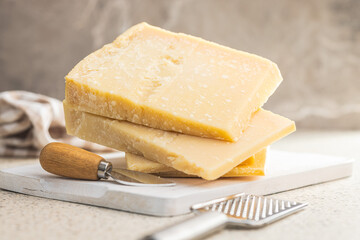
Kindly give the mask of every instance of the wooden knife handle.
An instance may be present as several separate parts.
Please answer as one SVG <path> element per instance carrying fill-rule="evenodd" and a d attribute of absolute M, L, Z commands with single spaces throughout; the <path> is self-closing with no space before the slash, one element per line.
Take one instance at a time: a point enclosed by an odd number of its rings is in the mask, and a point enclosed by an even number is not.
<path fill-rule="evenodd" d="M 63 143 L 53 142 L 45 146 L 41 151 L 39 159 L 41 164 L 42 168 L 48 172 L 58 175 L 73 178 L 79 179 L 94 180 L 98 180 L 99 178 L 97 174 L 98 167 L 100 162 L 105 160 L 98 155 L 87 151 L 77 147 Z"/>

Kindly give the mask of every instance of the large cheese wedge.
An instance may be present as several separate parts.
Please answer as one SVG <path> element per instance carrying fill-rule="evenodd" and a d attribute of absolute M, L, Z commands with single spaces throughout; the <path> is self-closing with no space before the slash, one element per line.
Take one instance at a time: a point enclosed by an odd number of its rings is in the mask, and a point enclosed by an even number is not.
<path fill-rule="evenodd" d="M 83 111 L 115 119 L 123 120 L 160 129 L 198 136 L 233 141 L 238 140 L 242 132 L 247 126 L 253 112 L 263 105 L 274 91 L 282 80 L 278 67 L 273 62 L 255 55 L 235 50 L 188 35 L 172 33 L 145 23 L 141 23 L 131 28 L 117 38 L 114 42 L 107 45 L 88 56 L 76 65 L 66 77 L 66 101 Z"/>
<path fill-rule="evenodd" d="M 149 160 L 141 156 L 129 153 L 126 153 L 125 157 L 127 166 L 127 169 L 147 173 L 154 173 L 162 176 L 171 177 L 194 177 L 194 176 L 183 173 L 165 165 L 154 161 Z M 229 177 L 252 176 L 264 176 L 264 171 L 266 156 L 266 148 L 258 153 L 252 156 L 232 169 L 221 177 Z"/>
<path fill-rule="evenodd" d="M 286 118 L 261 109 L 255 113 L 251 119 L 249 127 L 245 130 L 238 141 L 234 143 L 211 139 L 198 137 L 155 129 L 123 121 L 115 120 L 79 111 L 69 105 L 64 101 L 64 107 L 66 124 L 66 128 L 68 133 L 86 140 L 117 149 L 123 151 L 141 155 L 150 160 L 156 161 L 188 174 L 199 176 L 205 179 L 212 180 L 218 178 L 228 172 L 236 166 L 275 141 L 294 131 L 295 127 L 294 122 Z"/>

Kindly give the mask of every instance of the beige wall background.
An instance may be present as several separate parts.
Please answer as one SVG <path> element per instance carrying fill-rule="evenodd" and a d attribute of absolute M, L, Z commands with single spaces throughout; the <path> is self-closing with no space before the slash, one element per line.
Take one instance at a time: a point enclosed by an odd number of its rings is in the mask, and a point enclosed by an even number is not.
<path fill-rule="evenodd" d="M 94 50 L 111 41 L 129 27 L 143 21 L 174 31 L 187 33 L 238 49 L 264 56 L 278 63 L 284 77 L 284 81 L 265 107 L 296 120 L 298 128 L 335 129 L 360 129 L 360 0 L 312 0 L 294 1 L 270 0 L 266 1 L 232 0 L 98 0 L 57 1 L 37 0 L 0 0 L 0 91 L 21 89 L 49 95 L 60 99 L 64 98 L 64 77 L 78 61 Z"/>

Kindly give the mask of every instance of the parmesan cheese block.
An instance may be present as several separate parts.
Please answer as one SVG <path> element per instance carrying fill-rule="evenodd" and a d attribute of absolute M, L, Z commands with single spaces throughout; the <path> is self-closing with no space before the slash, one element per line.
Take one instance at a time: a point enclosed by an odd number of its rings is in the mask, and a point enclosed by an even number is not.
<path fill-rule="evenodd" d="M 228 172 L 245 160 L 270 144 L 295 130 L 295 126 L 294 122 L 288 119 L 270 112 L 261 109 L 255 113 L 251 119 L 249 126 L 243 133 L 238 141 L 234 143 L 211 139 L 198 137 L 155 129 L 123 121 L 115 120 L 79 111 L 69 105 L 64 101 L 64 107 L 66 124 L 66 128 L 68 133 L 86 140 L 117 149 L 123 151 L 141 155 L 150 160 L 156 161 L 171 167 L 179 171 L 192 175 L 196 175 L 208 180 L 216 179 Z"/>
<path fill-rule="evenodd" d="M 147 173 L 154 173 L 162 176 L 171 177 L 193 177 L 195 176 L 185 174 L 163 164 L 149 160 L 141 156 L 129 153 L 126 153 L 125 157 L 127 165 L 127 169 Z M 258 153 L 252 156 L 232 169 L 221 177 L 228 177 L 251 176 L 264 176 L 264 171 L 266 155 L 266 148 Z"/>
<path fill-rule="evenodd" d="M 98 115 L 148 126 L 159 129 L 178 132 L 186 134 L 230 141 L 234 142 L 238 140 L 242 132 L 247 126 L 253 112 L 263 105 L 275 90 L 282 80 L 278 67 L 273 62 L 255 55 L 239 51 L 184 34 L 177 34 L 142 23 L 131 28 L 121 35 L 113 42 L 92 53 L 76 65 L 66 77 L 66 101 L 75 106 L 80 110 Z"/>

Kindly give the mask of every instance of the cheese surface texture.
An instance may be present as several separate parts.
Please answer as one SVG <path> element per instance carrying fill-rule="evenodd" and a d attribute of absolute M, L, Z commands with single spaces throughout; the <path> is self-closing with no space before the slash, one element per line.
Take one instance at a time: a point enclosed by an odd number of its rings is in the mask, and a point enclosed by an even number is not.
<path fill-rule="evenodd" d="M 159 129 L 178 132 L 190 135 L 219 139 L 233 142 L 238 140 L 243 130 L 247 127 L 252 114 L 263 105 L 275 90 L 282 80 L 278 67 L 271 61 L 255 55 L 229 48 L 181 33 L 177 34 L 142 23 L 131 28 L 118 37 L 115 41 L 94 52 L 78 63 L 66 77 L 66 101 L 82 111 L 110 118 L 127 121 Z"/>
<path fill-rule="evenodd" d="M 127 169 L 141 172 L 150 173 L 156 173 L 162 176 L 171 177 L 195 177 L 181 172 L 174 169 L 163 164 L 149 160 L 141 156 L 129 153 L 126 153 L 125 157 L 127 166 Z M 241 163 L 222 176 L 223 177 L 228 177 L 251 176 L 264 176 L 264 171 L 266 156 L 266 148 L 258 153 L 252 156 Z"/>
<path fill-rule="evenodd" d="M 228 172 L 245 160 L 277 140 L 294 131 L 295 127 L 294 122 L 286 118 L 261 109 L 255 113 L 251 119 L 249 126 L 243 133 L 238 141 L 234 143 L 182 134 L 155 129 L 123 121 L 115 120 L 79 111 L 69 105 L 64 101 L 64 107 L 67 133 L 83 139 L 123 151 L 141 155 L 150 160 L 156 161 L 171 167 L 187 174 L 199 176 L 205 179 L 210 180 L 216 179 Z"/>

